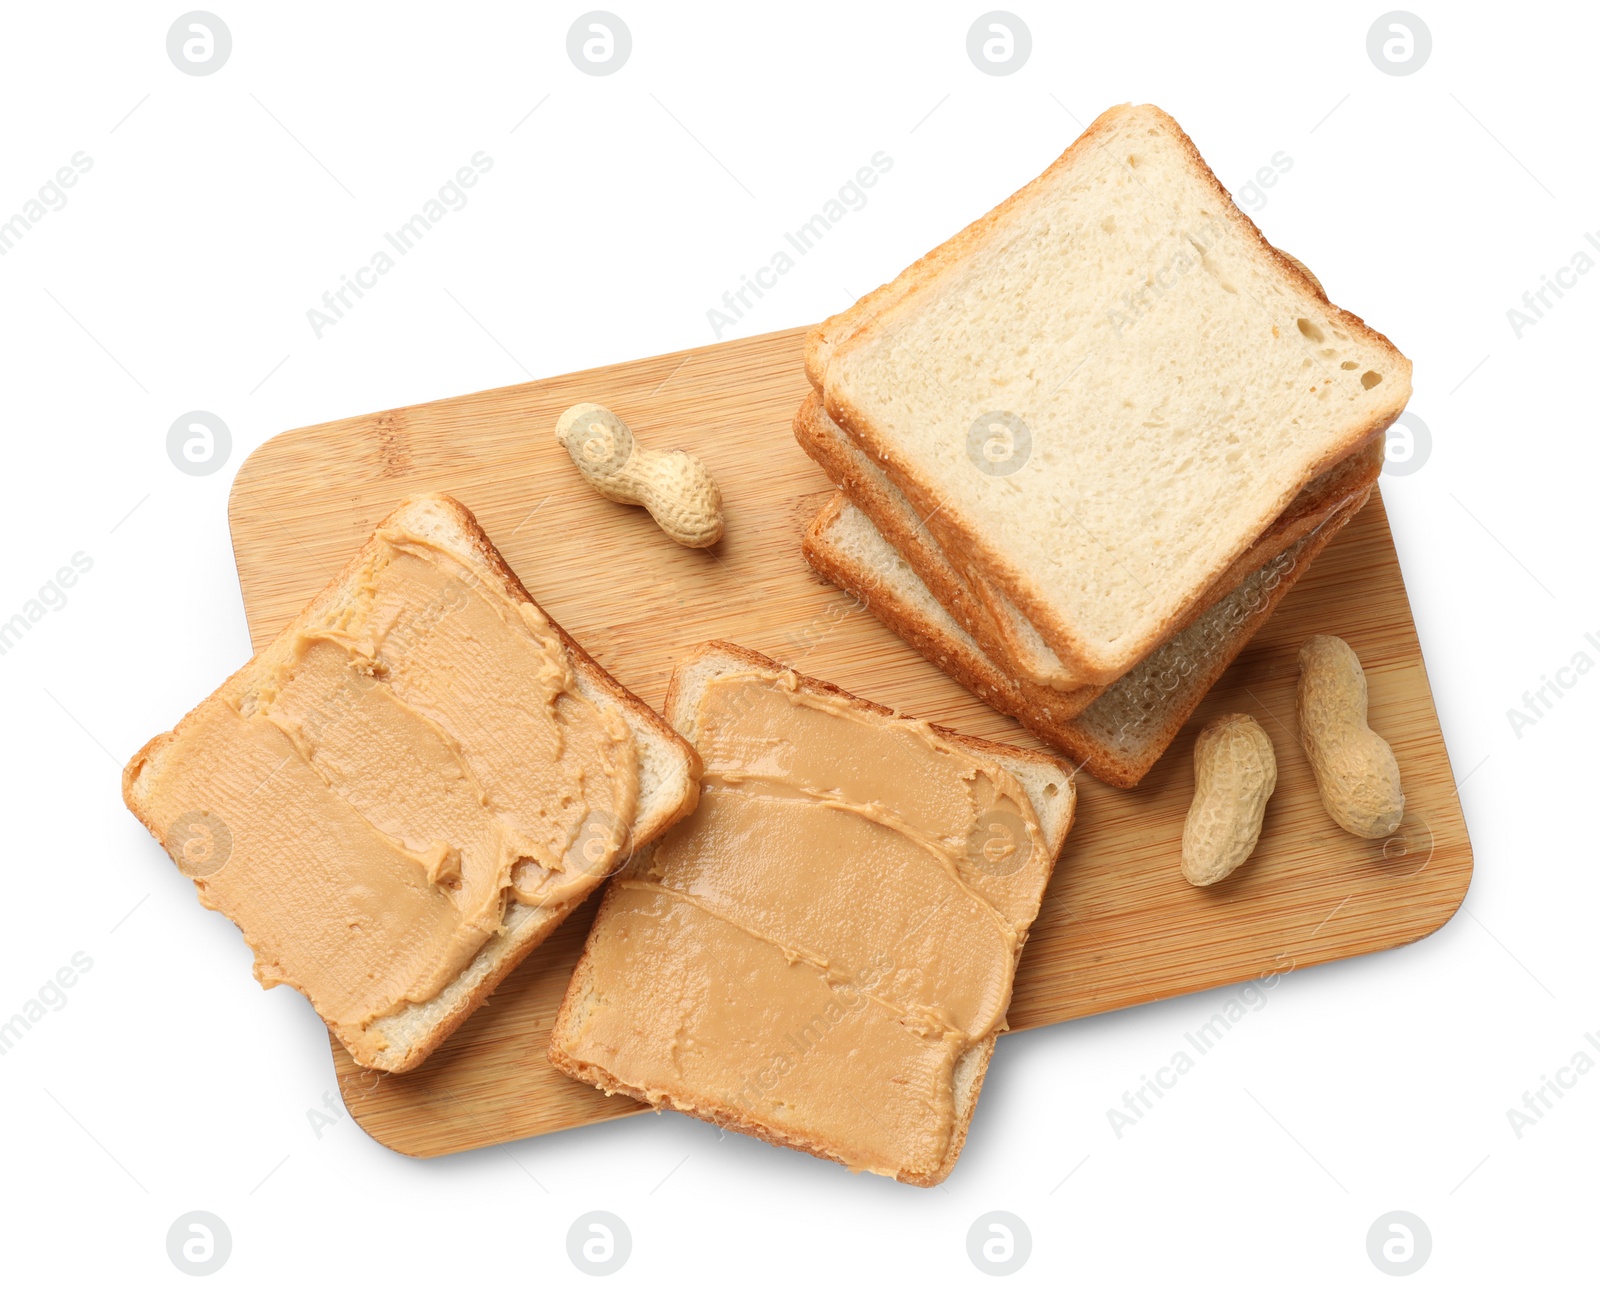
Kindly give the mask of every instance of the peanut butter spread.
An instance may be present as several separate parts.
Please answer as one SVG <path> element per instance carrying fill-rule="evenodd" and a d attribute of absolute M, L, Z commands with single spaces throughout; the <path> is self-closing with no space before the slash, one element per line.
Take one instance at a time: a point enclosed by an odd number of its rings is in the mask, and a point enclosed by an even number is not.
<path fill-rule="evenodd" d="M 753 672 L 720 675 L 705 685 L 692 736 L 706 766 L 699 809 L 621 877 L 588 949 L 593 991 L 577 1053 L 652 1098 L 717 1119 L 737 1118 L 780 1140 L 822 1144 L 850 1167 L 891 1174 L 932 1174 L 951 1150 L 964 1057 L 1004 1025 L 1018 951 L 1040 902 L 1052 859 L 1030 799 L 1011 775 L 919 722 L 873 716 L 840 697 L 799 688 L 794 675 Z"/>
<path fill-rule="evenodd" d="M 207 699 L 179 728 L 148 807 L 163 836 L 183 818 L 201 812 L 209 855 L 173 854 L 196 881 L 201 903 L 231 917 L 256 955 L 255 974 L 265 987 L 286 983 L 306 994 L 360 1061 L 386 1046 L 369 1022 L 435 997 L 504 926 L 509 902 L 555 906 L 581 897 L 608 873 L 634 819 L 638 782 L 634 737 L 620 712 L 581 693 L 561 639 L 539 610 L 490 585 L 451 552 L 414 532 L 379 529 L 347 594 L 284 634 L 234 683 Z"/>

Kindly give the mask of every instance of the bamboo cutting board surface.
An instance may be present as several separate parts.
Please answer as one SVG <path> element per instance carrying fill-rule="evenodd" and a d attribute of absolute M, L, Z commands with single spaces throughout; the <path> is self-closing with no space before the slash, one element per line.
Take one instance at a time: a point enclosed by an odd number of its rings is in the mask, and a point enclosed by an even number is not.
<path fill-rule="evenodd" d="M 925 662 L 849 598 L 814 575 L 800 555 L 800 534 L 832 489 L 791 437 L 790 419 L 808 389 L 801 362 L 804 331 L 793 330 L 296 430 L 267 441 L 241 467 L 230 498 L 230 524 L 253 644 L 262 648 L 352 555 L 379 520 L 410 492 L 447 490 L 473 511 L 536 600 L 623 683 L 659 710 L 675 659 L 709 638 L 731 639 L 868 698 L 972 734 L 1038 747 L 1036 740 Z M 1471 850 L 1381 499 L 1377 495 L 1304 576 L 1137 790 L 1117 791 L 1079 774 L 1079 814 L 1020 965 L 1009 1020 L 1021 1030 L 1412 942 L 1440 927 L 1461 903 L 1471 875 Z M 414 1156 L 450 1153 L 638 1112 L 643 1107 L 566 1079 L 546 1063 L 546 1038 L 598 900 L 592 900 L 522 965 L 419 1071 L 393 1077 L 359 1069 L 332 1043 L 342 1093 L 354 1117 L 378 1141 Z M 1314 631 L 1343 635 L 1367 666 L 1373 727 L 1395 746 L 1409 803 L 1402 831 L 1386 841 L 1363 841 L 1341 831 L 1326 817 L 1298 741 L 1293 713 L 1297 647 Z M 614 505 L 587 488 L 552 435 L 558 414 L 580 400 L 613 408 L 648 448 L 686 447 L 705 459 L 724 491 L 728 535 L 710 552 L 672 544 L 641 509 Z M 1255 715 L 1274 741 L 1281 773 L 1255 857 L 1218 888 L 1192 889 L 1177 872 L 1181 831 L 1193 787 L 1192 738 L 1205 719 L 1231 710 Z"/>

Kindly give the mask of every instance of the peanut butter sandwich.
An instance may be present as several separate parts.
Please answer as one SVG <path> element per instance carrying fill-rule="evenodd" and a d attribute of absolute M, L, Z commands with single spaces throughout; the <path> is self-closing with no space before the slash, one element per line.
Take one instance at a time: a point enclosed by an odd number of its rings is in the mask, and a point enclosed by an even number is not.
<path fill-rule="evenodd" d="M 630 862 L 611 884 L 553 1029 L 551 1060 L 582 1081 L 868 1171 L 927 1186 L 946 1177 L 961 1149 L 996 1036 L 1004 1027 L 1017 961 L 1073 817 L 1076 790 L 1067 769 L 1050 756 L 970 738 L 892 712 L 720 641 L 703 647 L 674 672 L 666 713 L 704 759 L 703 795 L 696 813 Z"/>
<path fill-rule="evenodd" d="M 698 796 L 698 757 L 655 712 L 617 683 L 538 608 L 468 511 L 448 496 L 411 497 L 382 522 L 353 560 L 276 639 L 177 725 L 139 750 L 124 771 L 124 800 L 196 885 L 200 902 L 235 921 L 255 955 L 255 976 L 265 988 L 284 983 L 303 993 L 360 1065 L 393 1072 L 413 1069 L 630 853 L 693 809 Z"/>

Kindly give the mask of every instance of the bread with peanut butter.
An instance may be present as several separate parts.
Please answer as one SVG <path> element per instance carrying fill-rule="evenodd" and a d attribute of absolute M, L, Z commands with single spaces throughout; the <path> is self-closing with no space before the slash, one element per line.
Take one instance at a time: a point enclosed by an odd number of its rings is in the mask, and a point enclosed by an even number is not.
<path fill-rule="evenodd" d="M 1005 1025 L 1016 965 L 1072 820 L 1076 797 L 1072 774 L 1055 758 L 970 737 L 902 716 L 737 646 L 713 641 L 679 664 L 665 708 L 675 728 L 697 746 L 705 768 L 700 808 L 613 878 L 555 1023 L 549 1057 L 556 1067 L 584 1082 L 845 1164 L 927 1187 L 945 1179 L 961 1150 L 997 1035 Z"/>
<path fill-rule="evenodd" d="M 383 521 L 349 564 L 276 639 L 176 725 L 138 751 L 123 772 L 124 800 L 195 884 L 201 903 L 232 918 L 255 954 L 255 976 L 265 988 L 287 983 L 305 995 L 359 1065 L 395 1073 L 414 1069 L 612 870 L 694 808 L 698 796 L 699 758 L 659 715 L 617 682 L 537 606 L 468 510 L 447 495 L 410 497 Z"/>

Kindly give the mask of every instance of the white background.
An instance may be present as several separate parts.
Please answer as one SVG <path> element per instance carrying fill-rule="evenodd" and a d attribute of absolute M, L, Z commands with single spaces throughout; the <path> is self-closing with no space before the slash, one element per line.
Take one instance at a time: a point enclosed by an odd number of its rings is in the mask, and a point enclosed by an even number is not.
<path fill-rule="evenodd" d="M 1400 1208 L 1427 1222 L 1435 1248 L 1417 1283 L 1497 1284 L 1592 1278 L 1600 1070 L 1586 1075 L 1519 1139 L 1506 1115 L 1600 1030 L 1593 957 L 1596 676 L 1518 738 L 1505 712 L 1600 633 L 1594 574 L 1596 272 L 1517 339 L 1505 313 L 1600 232 L 1594 165 L 1596 16 L 1593 6 L 1417 4 L 1434 37 L 1428 65 L 1403 78 L 1379 73 L 1365 51 L 1379 3 L 1022 5 L 1034 52 L 1013 76 L 980 75 L 965 50 L 980 4 L 615 5 L 632 30 L 632 58 L 613 76 L 580 75 L 565 50 L 580 5 L 215 3 L 234 39 L 228 64 L 203 78 L 176 71 L 164 43 L 180 5 L 8 6 L 0 39 L 0 220 L 11 217 L 79 150 L 93 167 L 0 261 L 0 476 L 5 480 L 0 618 L 9 617 L 79 550 L 94 566 L 0 663 L 8 869 L 0 952 L 0 1017 L 17 1009 L 80 950 L 93 967 L 0 1062 L 5 1111 L 0 1260 L 6 1282 L 179 1283 L 164 1246 L 169 1224 L 195 1208 L 223 1217 L 235 1247 L 215 1283 L 352 1282 L 585 1283 L 564 1252 L 567 1227 L 589 1209 L 619 1214 L 634 1236 L 627 1280 L 983 1282 L 964 1252 L 968 1225 L 991 1209 L 1016 1213 L 1034 1238 L 1018 1283 L 1345 1284 L 1383 1281 L 1364 1250 L 1375 1217 Z M 298 994 L 257 989 L 235 928 L 210 912 L 119 802 L 119 765 L 249 655 L 224 513 L 230 479 L 251 448 L 287 428 L 713 341 L 707 312 L 880 149 L 894 169 L 726 338 L 811 322 L 888 277 L 1041 170 L 1106 106 L 1131 99 L 1168 108 L 1235 192 L 1280 150 L 1293 159 L 1255 219 L 1415 360 L 1414 410 L 1434 434 L 1426 466 L 1382 483 L 1477 856 L 1463 912 L 1418 946 L 1291 975 L 1139 1124 L 1116 1138 L 1106 1117 L 1222 1000 L 1195 996 L 1005 1039 L 1000 1045 L 964 1157 L 945 1186 L 925 1193 L 670 1116 L 647 1116 L 425 1164 L 388 1152 L 345 1118 L 316 1134 L 306 1116 L 335 1086 L 323 1027 Z M 494 167 L 422 245 L 319 339 L 305 314 L 480 149 Z M 169 424 L 199 408 L 231 427 L 231 458 L 209 478 L 180 474 L 164 449 Z"/>

